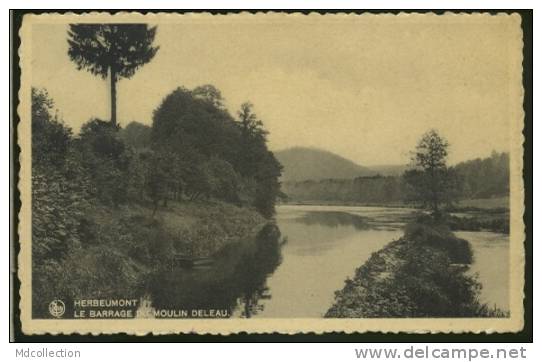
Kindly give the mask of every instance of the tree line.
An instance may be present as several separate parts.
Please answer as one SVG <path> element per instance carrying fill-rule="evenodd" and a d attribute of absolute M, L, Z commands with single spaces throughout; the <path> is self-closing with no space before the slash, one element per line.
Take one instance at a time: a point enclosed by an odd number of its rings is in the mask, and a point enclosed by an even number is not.
<path fill-rule="evenodd" d="M 262 215 L 269 217 L 274 214 L 275 200 L 279 194 L 281 166 L 266 146 L 267 133 L 250 103 L 242 104 L 237 120 L 225 110 L 220 92 L 213 86 L 207 85 L 190 90 L 180 87 L 168 95 L 154 112 L 152 127 L 134 123 L 123 129 L 115 123 L 94 118 L 85 123 L 77 136 L 56 115 L 54 103 L 45 89 L 32 89 L 32 124 L 33 190 L 35 214 L 39 218 L 45 210 L 54 209 L 54 213 L 78 214 L 68 210 L 82 203 L 98 203 L 112 207 L 131 202 L 149 203 L 155 212 L 161 206 L 167 206 L 168 201 L 199 200 L 214 198 L 238 205 L 255 207 Z M 41 223 L 35 223 L 38 231 Z"/>
<path fill-rule="evenodd" d="M 384 176 L 380 175 L 361 177 L 350 179 L 334 179 L 312 180 L 293 182 L 283 182 L 282 189 L 291 202 L 298 201 L 302 202 L 315 201 L 374 204 L 423 203 L 422 199 L 426 199 L 425 191 L 428 187 L 420 177 L 420 170 L 413 167 L 400 176 Z M 509 154 L 493 152 L 489 157 L 465 161 L 450 167 L 445 167 L 446 172 L 440 171 L 435 171 L 435 177 L 441 177 L 437 174 L 442 172 L 443 180 L 434 180 L 439 189 L 448 191 L 442 195 L 450 201 L 465 199 L 479 199 L 507 196 L 509 192 Z"/>

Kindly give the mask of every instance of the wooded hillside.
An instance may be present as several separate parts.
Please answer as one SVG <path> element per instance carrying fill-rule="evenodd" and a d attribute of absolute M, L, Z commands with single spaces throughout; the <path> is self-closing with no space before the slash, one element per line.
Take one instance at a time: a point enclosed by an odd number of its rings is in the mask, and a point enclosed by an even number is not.
<path fill-rule="evenodd" d="M 319 201 L 332 202 L 359 203 L 401 203 L 407 198 L 404 181 L 401 176 L 383 176 L 377 175 L 347 179 L 332 178 L 320 180 L 290 181 L 283 182 L 282 189 L 290 201 L 306 202 L 310 201 L 315 202 Z M 459 198 L 464 199 L 499 197 L 509 195 L 509 155 L 505 153 L 498 153 L 494 152 L 489 158 L 465 161 L 451 167 L 451 171 L 456 175 L 460 183 Z"/>

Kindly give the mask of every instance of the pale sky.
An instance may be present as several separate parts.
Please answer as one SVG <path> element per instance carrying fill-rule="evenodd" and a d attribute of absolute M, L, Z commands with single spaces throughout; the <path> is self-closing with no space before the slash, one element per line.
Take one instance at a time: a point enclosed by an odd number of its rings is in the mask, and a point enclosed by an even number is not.
<path fill-rule="evenodd" d="M 421 134 L 431 128 L 437 129 L 451 143 L 450 162 L 486 156 L 493 150 L 509 151 L 510 122 L 517 122 L 518 90 L 521 86 L 517 64 L 521 56 L 519 23 L 509 17 L 437 16 L 381 17 L 261 16 L 187 17 L 166 23 L 154 22 L 158 27 L 155 43 L 160 49 L 154 59 L 143 67 L 130 79 L 123 79 L 118 84 L 118 118 L 122 126 L 133 120 L 150 125 L 153 111 L 165 96 L 178 86 L 190 88 L 211 83 L 221 90 L 229 110 L 234 114 L 242 102 L 250 100 L 269 131 L 269 144 L 272 151 L 295 146 L 316 147 L 331 151 L 363 165 L 405 163 Z M 77 132 L 82 124 L 92 117 L 110 119 L 109 82 L 78 69 L 67 57 L 66 24 L 38 24 L 32 28 L 32 85 L 48 89 L 64 121 Z"/>

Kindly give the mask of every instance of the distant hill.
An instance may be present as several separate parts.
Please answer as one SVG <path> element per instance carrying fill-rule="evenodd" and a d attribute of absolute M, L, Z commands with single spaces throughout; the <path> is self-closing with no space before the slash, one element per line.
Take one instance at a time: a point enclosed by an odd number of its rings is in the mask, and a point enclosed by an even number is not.
<path fill-rule="evenodd" d="M 362 176 L 369 176 L 377 174 L 373 170 L 359 165 L 347 159 L 328 151 L 315 148 L 296 147 L 274 152 L 275 156 L 284 167 L 282 181 L 286 182 L 291 181 L 315 180 L 330 179 L 349 179 Z"/>

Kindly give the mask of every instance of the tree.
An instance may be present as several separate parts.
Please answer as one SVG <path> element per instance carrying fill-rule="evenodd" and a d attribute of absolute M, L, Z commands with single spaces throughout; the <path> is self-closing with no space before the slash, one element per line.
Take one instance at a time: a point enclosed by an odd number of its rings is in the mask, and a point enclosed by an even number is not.
<path fill-rule="evenodd" d="M 406 171 L 403 176 L 407 189 L 407 196 L 410 201 L 421 204 L 421 206 L 429 208 L 435 217 L 439 215 L 441 204 L 451 204 L 457 196 L 458 185 L 459 181 L 454 172 L 446 166 L 446 160 L 448 152 L 449 143 L 434 130 L 430 130 L 422 136 L 412 157 L 414 168 Z"/>
<path fill-rule="evenodd" d="M 464 180 L 462 193 L 465 198 L 485 198 L 505 196 L 509 194 L 509 155 L 506 153 L 498 153 L 493 151 L 490 157 L 481 159 L 479 158 L 462 162 L 457 164 L 453 168 Z"/>
<path fill-rule="evenodd" d="M 253 106 L 249 101 L 242 104 L 238 114 L 239 119 L 237 123 L 241 134 L 241 146 L 239 158 L 239 168 L 241 175 L 247 179 L 254 179 L 256 183 L 255 195 L 252 205 L 256 207 L 260 213 L 266 217 L 271 217 L 275 212 L 275 203 L 277 198 L 280 193 L 280 184 L 279 179 L 282 172 L 282 165 L 278 162 L 273 153 L 268 150 L 266 144 L 268 131 L 264 128 L 263 123 L 253 111 Z"/>
<path fill-rule="evenodd" d="M 32 157 L 34 166 L 39 165 L 46 167 L 52 164 L 57 166 L 63 163 L 71 140 L 72 130 L 63 124 L 53 112 L 54 108 L 54 102 L 50 97 L 46 89 L 31 88 L 31 97 L 32 103 L 31 107 L 32 117 Z"/>
<path fill-rule="evenodd" d="M 149 156 L 147 174 L 145 183 L 147 194 L 152 201 L 153 207 L 153 211 L 152 216 L 154 217 L 159 205 L 160 201 L 166 203 L 168 191 L 168 185 L 170 181 L 170 173 L 171 169 L 168 158 L 166 153 L 153 152 Z"/>
<path fill-rule="evenodd" d="M 110 79 L 111 101 L 111 123 L 116 125 L 116 82 L 121 78 L 131 78 L 137 69 L 152 60 L 159 47 L 152 47 L 156 32 L 156 27 L 149 28 L 147 24 L 70 24 L 68 32 L 68 54 L 70 58 L 77 66 L 78 70 L 87 69 L 91 74 L 99 76 L 104 79 L 109 75 Z"/>
<path fill-rule="evenodd" d="M 224 107 L 223 103 L 224 101 L 223 97 L 219 89 L 214 86 L 210 84 L 205 84 L 197 87 L 192 90 L 192 94 L 195 98 L 202 99 L 208 102 L 213 106 L 222 110 Z"/>
<path fill-rule="evenodd" d="M 239 203 L 240 178 L 230 163 L 221 159 L 218 157 L 214 156 L 204 163 L 203 168 L 205 176 L 209 189 L 209 195 L 217 199 L 220 199 L 232 203 Z"/>
<path fill-rule="evenodd" d="M 219 155 L 231 164 L 236 153 L 233 146 L 238 139 L 238 132 L 233 119 L 226 111 L 215 106 L 213 101 L 207 98 L 202 98 L 200 90 L 195 96 L 194 91 L 179 87 L 165 97 L 161 104 L 153 113 L 153 123 L 151 137 L 154 146 L 166 146 L 172 148 L 179 154 L 185 153 L 187 149 L 192 149 L 198 153 L 207 157 Z"/>
<path fill-rule="evenodd" d="M 268 132 L 263 127 L 263 123 L 253 111 L 253 106 L 250 102 L 246 102 L 241 105 L 241 107 L 238 113 L 238 126 L 240 130 L 241 138 L 241 151 L 239 159 L 241 174 L 246 177 L 252 177 L 257 171 L 257 167 L 260 160 L 265 154 L 267 150 L 265 143 Z"/>
<path fill-rule="evenodd" d="M 125 128 L 121 130 L 120 135 L 124 142 L 128 145 L 136 149 L 145 149 L 150 147 L 151 141 L 151 127 L 148 126 L 135 121 L 131 121 Z"/>
<path fill-rule="evenodd" d="M 280 191 L 279 179 L 282 167 L 268 149 L 266 143 L 267 132 L 253 111 L 250 103 L 243 104 L 239 113 L 239 119 L 235 120 L 222 105 L 222 97 L 219 90 L 211 85 L 204 85 L 191 90 L 180 87 L 165 97 L 159 107 L 154 111 L 151 138 L 151 147 L 157 153 L 170 152 L 176 155 L 178 160 L 173 163 L 178 170 L 178 179 L 182 181 L 183 194 L 193 201 L 201 197 L 221 199 L 234 204 L 255 206 L 265 217 L 273 216 L 276 198 Z"/>
<path fill-rule="evenodd" d="M 253 104 L 249 102 L 246 102 L 242 104 L 240 109 L 238 113 L 239 119 L 239 125 L 241 129 L 242 136 L 244 140 L 255 139 L 259 141 L 266 141 L 266 137 L 268 133 L 263 127 L 263 122 L 260 120 L 258 118 L 254 112 L 253 108 Z"/>
<path fill-rule="evenodd" d="M 92 189 L 94 196 L 104 203 L 118 205 L 127 200 L 127 176 L 130 164 L 131 153 L 127 152 L 127 148 L 119 135 L 117 126 L 109 122 L 97 119 L 91 119 L 81 127 L 80 135 L 76 141 L 77 152 L 81 158 L 79 162 L 85 167 L 94 187 Z"/>

